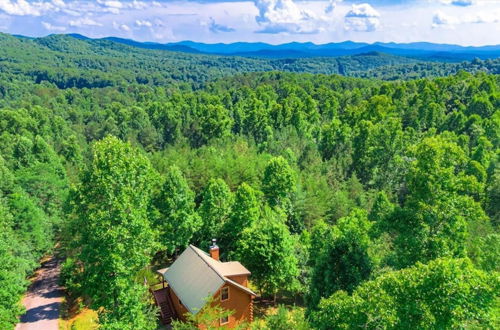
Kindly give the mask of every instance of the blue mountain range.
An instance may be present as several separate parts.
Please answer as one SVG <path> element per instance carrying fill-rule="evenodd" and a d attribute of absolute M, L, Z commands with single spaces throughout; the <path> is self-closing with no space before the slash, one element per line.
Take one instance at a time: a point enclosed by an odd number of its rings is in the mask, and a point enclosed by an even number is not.
<path fill-rule="evenodd" d="M 170 43 L 139 42 L 133 40 L 114 37 L 106 37 L 105 39 L 135 47 L 192 53 L 209 54 L 264 58 L 299 58 L 322 57 L 334 57 L 373 53 L 382 53 L 400 56 L 410 57 L 422 60 L 446 62 L 453 62 L 469 60 L 476 58 L 486 59 L 500 58 L 500 45 L 481 46 L 477 47 L 446 44 L 438 44 L 425 42 L 403 43 L 386 43 L 378 42 L 371 44 L 360 42 L 346 41 L 337 43 L 317 44 L 310 42 L 301 43 L 295 42 L 276 45 L 258 42 L 253 43 L 245 42 L 208 44 L 191 41 L 185 41 Z M 73 38 L 90 39 L 82 35 L 72 34 Z"/>

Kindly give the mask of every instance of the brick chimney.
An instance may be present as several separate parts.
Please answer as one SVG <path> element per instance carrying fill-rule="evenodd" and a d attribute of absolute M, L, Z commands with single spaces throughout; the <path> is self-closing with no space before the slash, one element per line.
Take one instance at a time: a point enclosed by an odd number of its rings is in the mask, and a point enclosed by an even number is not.
<path fill-rule="evenodd" d="M 212 239 L 212 244 L 209 249 L 210 256 L 214 259 L 219 261 L 219 248 L 216 243 L 216 239 Z"/>

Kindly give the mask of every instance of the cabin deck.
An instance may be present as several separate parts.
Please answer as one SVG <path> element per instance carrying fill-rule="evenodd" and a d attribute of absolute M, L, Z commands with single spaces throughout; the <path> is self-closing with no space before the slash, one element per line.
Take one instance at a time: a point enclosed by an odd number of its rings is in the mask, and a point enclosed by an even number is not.
<path fill-rule="evenodd" d="M 169 287 L 165 287 L 158 290 L 151 291 L 154 297 L 156 305 L 160 308 L 160 316 L 163 324 L 170 324 L 173 320 L 178 319 L 170 297 Z"/>

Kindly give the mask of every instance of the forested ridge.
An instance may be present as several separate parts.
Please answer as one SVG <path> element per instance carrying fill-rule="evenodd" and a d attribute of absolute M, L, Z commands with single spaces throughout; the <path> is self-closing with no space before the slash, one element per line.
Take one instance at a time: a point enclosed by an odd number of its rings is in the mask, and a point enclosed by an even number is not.
<path fill-rule="evenodd" d="M 252 286 L 264 297 L 290 298 L 306 308 L 285 307 L 254 326 L 268 329 L 403 328 L 496 328 L 499 323 L 500 259 L 499 174 L 500 76 L 486 73 L 481 69 L 499 61 L 476 61 L 459 65 L 480 68 L 472 73 L 461 71 L 438 78 L 408 79 L 420 75 L 396 66 L 387 68 L 387 76 L 407 75 L 408 80 L 388 81 L 320 74 L 279 72 L 268 61 L 198 55 L 171 54 L 162 59 L 160 51 L 136 49 L 106 41 L 90 43 L 60 36 L 31 40 L 1 35 L 0 47 L 0 215 L 0 328 L 12 329 L 22 311 L 19 301 L 41 256 L 51 251 L 57 240 L 65 257 L 62 279 L 70 295 L 83 298 L 86 305 L 99 312 L 99 321 L 103 329 L 154 329 L 157 321 L 140 274 L 152 264 L 175 256 L 190 243 L 205 249 L 213 237 L 218 238 L 223 260 L 240 260 L 252 273 Z"/>
<path fill-rule="evenodd" d="M 337 74 L 349 76 L 375 77 L 388 80 L 443 76 L 456 73 L 461 70 L 472 72 L 481 71 L 496 74 L 500 72 L 499 60 L 476 60 L 471 62 L 455 63 L 420 62 L 415 59 L 374 52 L 350 56 L 286 59 L 264 59 L 229 56 L 202 55 L 168 51 L 143 49 L 104 39 L 81 39 L 68 35 L 53 35 L 34 39 L 0 34 L 0 67 L 3 79 L 28 81 L 38 83 L 47 82 L 55 84 L 59 88 L 99 88 L 113 86 L 126 86 L 130 84 L 141 84 L 159 86 L 176 83 L 188 88 L 198 88 L 206 82 L 243 72 L 280 71 L 304 73 Z"/>

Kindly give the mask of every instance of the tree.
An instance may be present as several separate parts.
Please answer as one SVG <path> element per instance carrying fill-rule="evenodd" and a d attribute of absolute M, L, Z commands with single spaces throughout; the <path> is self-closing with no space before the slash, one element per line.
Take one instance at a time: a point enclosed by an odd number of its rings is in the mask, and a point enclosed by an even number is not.
<path fill-rule="evenodd" d="M 377 194 L 373 206 L 368 216 L 370 221 L 377 223 L 384 222 L 386 218 L 392 214 L 394 210 L 394 205 L 389 200 L 385 192 L 382 191 Z"/>
<path fill-rule="evenodd" d="M 172 166 L 167 172 L 164 184 L 154 202 L 156 208 L 155 221 L 155 226 L 159 233 L 160 243 L 167 253 L 171 254 L 178 250 L 186 247 L 189 243 L 195 232 L 198 231 L 201 225 L 201 220 L 195 210 L 194 195 L 182 173 L 178 167 Z"/>
<path fill-rule="evenodd" d="M 199 141 L 197 141 L 198 145 L 203 144 L 214 138 L 219 138 L 228 135 L 233 124 L 233 120 L 229 117 L 228 112 L 222 105 L 215 105 L 209 104 L 201 107 L 200 112 L 200 122 L 201 129 Z"/>
<path fill-rule="evenodd" d="M 288 163 L 282 156 L 278 156 L 271 159 L 265 169 L 262 184 L 262 189 L 267 199 L 270 206 L 279 206 L 286 210 L 292 194 L 295 192 L 296 187 L 296 183 L 294 175 L 294 172 Z"/>
<path fill-rule="evenodd" d="M 418 261 L 425 262 L 444 256 L 457 257 L 465 256 L 468 225 L 472 222 L 487 222 L 487 217 L 481 207 L 470 195 L 484 190 L 484 186 L 473 176 L 465 174 L 467 159 L 463 151 L 459 146 L 439 136 L 425 139 L 413 148 L 413 154 L 415 158 L 409 170 L 407 181 L 407 188 L 409 192 L 403 208 L 397 209 L 394 214 L 386 219 L 387 223 L 385 228 L 394 235 L 394 258 L 396 267 L 405 267 Z"/>
<path fill-rule="evenodd" d="M 305 228 L 301 218 L 298 215 L 294 206 L 297 188 L 296 182 L 295 173 L 286 160 L 286 159 L 281 156 L 271 158 L 264 171 L 264 175 L 262 181 L 262 188 L 269 205 L 274 208 L 278 207 L 284 210 L 287 216 L 287 224 L 293 233 L 299 233 Z"/>
<path fill-rule="evenodd" d="M 38 264 L 38 259 L 52 246 L 52 238 L 51 223 L 46 215 L 36 204 L 23 189 L 16 184 L 16 178 L 6 165 L 4 159 L 0 155 L 0 266 L 0 328 L 5 329 L 13 328 L 24 309 L 21 304 L 21 297 L 29 283 L 26 278 Z"/>
<path fill-rule="evenodd" d="M 238 258 L 252 273 L 252 279 L 261 292 L 275 295 L 279 289 L 292 289 L 296 284 L 296 277 L 298 274 L 297 260 L 294 252 L 294 242 L 285 223 L 285 217 L 282 211 L 274 211 L 266 206 L 260 219 L 244 230 L 240 238 L 237 243 L 237 254 Z"/>
<path fill-rule="evenodd" d="M 267 315 L 265 319 L 265 326 L 258 324 L 254 329 L 277 330 L 287 330 L 291 329 L 298 330 L 307 330 L 311 329 L 310 325 L 305 318 L 303 309 L 295 308 L 290 310 L 284 306 L 280 305 L 277 310 L 276 314 Z"/>
<path fill-rule="evenodd" d="M 134 284 L 134 275 L 148 264 L 155 246 L 155 237 L 147 215 L 156 176 L 148 159 L 136 149 L 114 137 L 108 137 L 94 144 L 92 162 L 81 178 L 81 183 L 73 194 L 73 228 L 76 233 L 73 247 L 78 250 L 76 258 L 79 262 L 83 290 L 90 298 L 95 309 L 103 308 L 100 314 L 101 323 L 104 328 L 139 329 L 154 328 L 154 322 L 142 299 L 146 288 Z"/>
<path fill-rule="evenodd" d="M 260 204 L 258 196 L 258 192 L 246 183 L 242 183 L 239 187 L 235 194 L 234 202 L 229 219 L 222 227 L 219 244 L 221 248 L 221 254 L 225 257 L 229 257 L 234 254 L 237 242 L 246 228 L 250 227 L 253 223 L 257 222 L 260 216 Z"/>
<path fill-rule="evenodd" d="M 422 329 L 471 328 L 487 328 L 494 327 L 495 318 L 494 309 L 500 287 L 500 282 L 497 274 L 489 274 L 474 268 L 469 260 L 443 258 L 432 261 L 428 264 L 418 263 L 414 266 L 403 270 L 390 272 L 362 284 L 350 295 L 344 291 L 338 291 L 328 298 L 321 301 L 318 312 L 313 312 L 310 318 L 314 327 L 318 329 L 386 328 L 393 329 L 404 329 L 417 328 Z"/>
<path fill-rule="evenodd" d="M 198 237 L 198 242 L 203 242 L 208 243 L 213 238 L 218 238 L 222 228 L 230 216 L 231 209 L 233 202 L 233 198 L 232 194 L 224 180 L 220 179 L 211 179 L 202 193 L 202 201 L 198 210 L 202 223 L 201 228 L 197 235 Z"/>
<path fill-rule="evenodd" d="M 0 225 L 2 229 L 0 233 L 0 266 L 0 327 L 4 329 L 12 329 L 18 321 L 18 316 L 22 313 L 23 309 L 20 303 L 20 297 L 23 293 L 28 283 L 25 278 L 31 266 L 27 261 L 20 256 L 26 247 L 23 243 L 17 240 L 12 229 L 12 216 L 4 202 L 3 194 L 0 191 Z"/>
<path fill-rule="evenodd" d="M 344 290 L 351 292 L 362 282 L 368 279 L 372 270 L 373 264 L 368 253 L 370 243 L 369 232 L 371 225 L 367 218 L 366 212 L 361 210 L 355 210 L 347 217 L 339 219 L 336 225 L 329 230 L 324 230 L 323 226 L 317 229 L 317 232 L 324 232 L 326 236 L 322 238 L 323 246 L 314 252 L 318 254 L 313 269 L 309 292 L 307 299 L 309 308 L 314 309 L 317 305 L 322 297 L 327 297 L 339 290 Z"/>
<path fill-rule="evenodd" d="M 314 225 L 310 231 L 311 233 L 309 251 L 309 266 L 313 268 L 321 254 L 322 249 L 326 246 L 328 241 L 331 237 L 332 226 L 325 222 L 324 220 L 320 219 Z"/>
<path fill-rule="evenodd" d="M 402 169 L 400 158 L 401 153 L 405 149 L 400 118 L 389 118 L 375 124 L 369 121 L 360 121 L 356 128 L 356 133 L 353 144 L 355 148 L 355 152 L 353 156 L 353 165 L 357 175 L 360 179 L 362 183 L 379 189 L 386 187 L 395 190 L 395 185 L 401 181 Z"/>
<path fill-rule="evenodd" d="M 220 318 L 228 317 L 234 313 L 234 311 L 225 309 L 220 306 L 214 299 L 213 297 L 208 297 L 205 304 L 203 308 L 195 314 L 189 313 L 184 314 L 188 322 L 182 322 L 178 320 L 174 320 L 171 327 L 175 330 L 196 330 L 200 328 L 211 330 L 220 329 Z M 237 329 L 247 329 L 244 324 L 239 324 Z"/>
<path fill-rule="evenodd" d="M 352 131 L 350 127 L 342 122 L 338 119 L 334 119 L 328 124 L 323 126 L 321 134 L 321 139 L 319 145 L 319 149 L 322 155 L 323 159 L 328 160 L 332 158 L 338 159 L 341 165 L 342 170 L 346 170 L 352 161 Z"/>
<path fill-rule="evenodd" d="M 482 270 L 494 272 L 492 271 L 500 272 L 500 234 L 496 233 L 492 233 L 484 237 L 479 237 L 480 243 L 480 253 L 478 257 L 478 264 Z"/>

